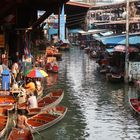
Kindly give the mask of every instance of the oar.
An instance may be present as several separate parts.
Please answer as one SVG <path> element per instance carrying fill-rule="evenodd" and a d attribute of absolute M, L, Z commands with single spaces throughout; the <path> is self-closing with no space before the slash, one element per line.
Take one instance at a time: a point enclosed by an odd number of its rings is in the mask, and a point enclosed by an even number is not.
<path fill-rule="evenodd" d="M 32 129 L 43 139 L 45 139 L 45 137 L 40 134 L 36 129 L 31 126 L 28 125 L 28 127 Z"/>

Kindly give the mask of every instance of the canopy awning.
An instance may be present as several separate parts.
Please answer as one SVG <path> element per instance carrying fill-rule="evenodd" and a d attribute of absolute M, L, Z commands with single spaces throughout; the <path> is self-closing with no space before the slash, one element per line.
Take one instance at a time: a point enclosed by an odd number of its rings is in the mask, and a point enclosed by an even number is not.
<path fill-rule="evenodd" d="M 124 34 L 125 35 L 113 36 L 100 38 L 100 41 L 105 45 L 125 45 L 126 43 L 126 35 Z M 140 35 L 129 35 L 129 44 L 132 45 L 136 45 L 140 44 Z"/>
<path fill-rule="evenodd" d="M 82 33 L 80 34 L 84 35 L 97 34 L 98 33 L 108 31 L 106 30 L 108 29 L 90 29 L 92 30 L 85 31 L 81 31 L 78 33 Z"/>
<path fill-rule="evenodd" d="M 129 37 L 129 44 L 134 45 L 140 44 L 140 36 L 133 36 Z M 124 39 L 117 43 L 120 44 L 126 44 L 126 38 Z"/>
<path fill-rule="evenodd" d="M 108 48 L 105 50 L 109 53 L 117 52 L 124 53 L 126 52 L 126 46 L 122 45 L 118 45 L 112 48 Z M 133 52 L 139 52 L 139 49 L 136 47 L 129 47 L 128 50 L 130 53 Z"/>
<path fill-rule="evenodd" d="M 68 33 L 78 33 L 84 30 L 78 28 L 76 29 L 70 29 L 69 28 Z"/>
<path fill-rule="evenodd" d="M 117 45 L 118 43 L 119 42 L 125 39 L 125 36 L 112 36 L 105 38 L 101 38 L 101 42 L 105 45 Z"/>

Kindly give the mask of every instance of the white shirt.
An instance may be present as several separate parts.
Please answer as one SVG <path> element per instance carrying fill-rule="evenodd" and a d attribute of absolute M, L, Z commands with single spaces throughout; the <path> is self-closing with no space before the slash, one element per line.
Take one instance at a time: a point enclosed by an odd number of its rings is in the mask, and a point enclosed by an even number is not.
<path fill-rule="evenodd" d="M 36 96 L 33 95 L 29 97 L 28 100 L 29 108 L 37 108 L 38 106 L 38 104 Z"/>

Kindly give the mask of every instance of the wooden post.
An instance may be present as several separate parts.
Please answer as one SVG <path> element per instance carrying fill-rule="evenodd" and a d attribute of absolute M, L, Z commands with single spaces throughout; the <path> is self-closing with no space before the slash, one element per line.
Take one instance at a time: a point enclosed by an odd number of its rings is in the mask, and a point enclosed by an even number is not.
<path fill-rule="evenodd" d="M 129 72 L 129 50 L 128 52 L 129 44 L 129 0 L 126 0 L 126 47 L 125 60 L 125 83 L 128 83 L 129 79 L 128 70 Z"/>

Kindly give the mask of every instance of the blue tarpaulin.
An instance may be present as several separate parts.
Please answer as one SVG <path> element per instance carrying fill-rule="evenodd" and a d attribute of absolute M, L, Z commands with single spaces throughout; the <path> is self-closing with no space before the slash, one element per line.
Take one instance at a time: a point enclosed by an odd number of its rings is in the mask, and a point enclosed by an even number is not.
<path fill-rule="evenodd" d="M 129 37 L 129 44 L 134 45 L 140 44 L 140 36 L 133 36 Z M 122 45 L 126 44 L 126 38 L 124 39 L 119 42 L 118 43 L 118 44 L 122 44 Z"/>
<path fill-rule="evenodd" d="M 126 43 L 126 36 L 124 35 L 121 35 L 117 36 L 113 36 L 102 38 L 99 40 L 105 45 L 115 45 L 113 46 L 118 45 L 125 45 Z M 130 36 L 129 37 L 129 44 L 134 45 L 140 44 L 140 36 L 136 35 L 132 35 Z"/>
<path fill-rule="evenodd" d="M 119 42 L 125 39 L 125 36 L 112 36 L 110 37 L 109 37 L 101 39 L 102 43 L 105 45 L 118 45 Z"/>

